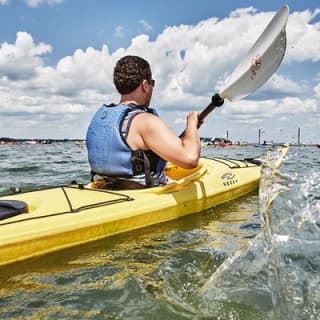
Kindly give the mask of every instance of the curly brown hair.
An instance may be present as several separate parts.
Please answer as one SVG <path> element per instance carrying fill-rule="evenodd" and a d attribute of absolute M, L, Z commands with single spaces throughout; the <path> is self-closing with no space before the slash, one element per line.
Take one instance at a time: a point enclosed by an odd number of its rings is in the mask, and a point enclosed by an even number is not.
<path fill-rule="evenodd" d="M 116 64 L 114 69 L 113 80 L 115 85 L 117 89 L 120 94 L 127 94 L 133 91 L 140 85 L 141 81 L 145 79 L 145 80 L 150 81 L 152 77 L 151 69 L 149 63 L 141 57 L 137 56 L 128 55 L 121 58 Z"/>

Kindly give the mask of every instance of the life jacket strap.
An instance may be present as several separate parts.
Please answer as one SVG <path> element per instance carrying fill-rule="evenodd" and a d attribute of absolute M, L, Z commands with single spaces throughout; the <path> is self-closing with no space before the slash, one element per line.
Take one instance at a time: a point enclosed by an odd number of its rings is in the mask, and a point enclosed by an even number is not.
<path fill-rule="evenodd" d="M 131 161 L 136 174 L 144 174 L 145 176 L 145 182 L 148 187 L 155 185 L 154 179 L 153 178 L 151 174 L 151 168 L 150 161 L 145 152 L 140 150 L 136 151 L 133 151 Z"/>

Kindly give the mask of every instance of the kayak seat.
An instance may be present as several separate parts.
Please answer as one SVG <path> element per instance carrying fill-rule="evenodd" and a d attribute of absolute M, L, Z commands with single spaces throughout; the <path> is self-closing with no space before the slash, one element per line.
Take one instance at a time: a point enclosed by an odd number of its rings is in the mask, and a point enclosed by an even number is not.
<path fill-rule="evenodd" d="M 192 169 L 185 169 L 177 166 L 171 163 L 168 163 L 166 167 L 164 172 L 167 177 L 173 180 L 179 180 L 187 177 L 195 173 L 196 172 L 200 171 L 200 170 L 203 166 L 203 164 L 199 162 L 197 166 L 198 167 L 196 167 Z"/>
<path fill-rule="evenodd" d="M 13 200 L 1 200 L 0 203 L 0 220 L 6 219 L 23 213 L 27 213 L 28 211 L 28 207 L 27 203 L 23 201 Z"/>

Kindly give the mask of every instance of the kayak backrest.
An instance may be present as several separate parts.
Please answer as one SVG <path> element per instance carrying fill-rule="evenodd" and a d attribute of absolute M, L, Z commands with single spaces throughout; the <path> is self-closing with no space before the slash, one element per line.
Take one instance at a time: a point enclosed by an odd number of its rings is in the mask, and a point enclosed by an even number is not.
<path fill-rule="evenodd" d="M 6 219 L 23 213 L 27 213 L 28 211 L 28 207 L 27 203 L 23 201 L 13 200 L 0 200 L 0 220 Z"/>
<path fill-rule="evenodd" d="M 185 169 L 172 164 L 173 163 L 168 163 L 164 171 L 166 176 L 173 180 L 179 180 L 189 176 L 200 170 L 203 166 L 201 162 L 199 162 L 197 167 L 196 167 L 192 169 Z"/>

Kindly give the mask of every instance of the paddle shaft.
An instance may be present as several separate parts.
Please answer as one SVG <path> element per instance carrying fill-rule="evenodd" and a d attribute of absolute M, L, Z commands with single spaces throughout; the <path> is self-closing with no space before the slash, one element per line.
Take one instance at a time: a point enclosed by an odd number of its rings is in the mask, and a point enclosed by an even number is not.
<path fill-rule="evenodd" d="M 199 129 L 200 125 L 207 116 L 217 107 L 223 106 L 224 100 L 219 94 L 215 94 L 212 98 L 211 103 L 199 114 L 199 118 L 198 123 L 199 123 L 198 127 Z M 185 129 L 180 135 L 179 137 L 182 138 L 185 134 Z"/>

